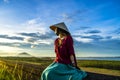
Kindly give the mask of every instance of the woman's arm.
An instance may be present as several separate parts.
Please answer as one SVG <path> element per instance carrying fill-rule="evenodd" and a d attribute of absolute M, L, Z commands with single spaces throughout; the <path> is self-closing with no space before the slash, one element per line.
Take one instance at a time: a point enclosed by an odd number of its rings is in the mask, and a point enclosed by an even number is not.
<path fill-rule="evenodd" d="M 71 36 L 68 36 L 67 39 L 67 48 L 68 52 L 71 62 L 71 64 L 75 67 L 77 67 L 77 63 L 75 53 L 74 51 L 73 40 Z"/>
<path fill-rule="evenodd" d="M 72 64 L 75 68 L 77 66 L 73 55 L 70 55 L 70 59 L 72 63 Z"/>
<path fill-rule="evenodd" d="M 73 66 L 80 70 L 80 69 L 77 65 L 76 59 L 75 59 L 74 55 L 71 55 L 70 58 Z"/>

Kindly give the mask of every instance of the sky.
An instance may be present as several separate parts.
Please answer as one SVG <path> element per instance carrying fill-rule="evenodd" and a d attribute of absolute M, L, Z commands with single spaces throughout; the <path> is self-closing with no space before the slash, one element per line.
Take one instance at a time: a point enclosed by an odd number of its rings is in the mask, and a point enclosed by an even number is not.
<path fill-rule="evenodd" d="M 0 0 L 0 56 L 13 56 L 18 54 L 22 52 L 26 52 L 32 55 L 42 57 L 53 57 L 55 56 L 54 47 L 54 41 L 57 37 L 54 33 L 54 32 L 50 30 L 49 26 L 60 22 L 65 22 L 72 36 L 74 41 L 74 45 L 75 53 L 77 57 L 103 57 L 120 56 L 120 4 L 119 6 L 120 2 L 119 0 Z"/>

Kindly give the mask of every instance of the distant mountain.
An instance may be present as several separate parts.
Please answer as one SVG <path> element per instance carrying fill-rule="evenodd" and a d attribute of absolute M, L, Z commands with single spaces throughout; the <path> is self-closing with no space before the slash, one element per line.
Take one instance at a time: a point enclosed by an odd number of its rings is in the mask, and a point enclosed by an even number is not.
<path fill-rule="evenodd" d="M 26 52 L 21 52 L 23 53 L 20 53 L 16 56 L 19 57 L 33 57 L 33 56 Z"/>

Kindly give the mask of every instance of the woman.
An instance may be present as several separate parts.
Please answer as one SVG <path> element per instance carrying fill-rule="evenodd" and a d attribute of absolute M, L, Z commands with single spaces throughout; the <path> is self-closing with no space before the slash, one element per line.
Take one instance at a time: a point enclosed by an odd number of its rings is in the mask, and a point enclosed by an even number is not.
<path fill-rule="evenodd" d="M 55 49 L 56 57 L 53 63 L 46 68 L 43 72 L 41 76 L 41 80 L 81 80 L 87 76 L 87 74 L 83 71 L 78 68 L 77 65 L 76 59 L 73 46 L 73 40 L 71 36 L 69 31 L 64 23 L 62 23 L 64 22 L 60 23 L 50 26 L 50 29 L 52 29 L 58 37 L 55 41 L 54 43 Z"/>

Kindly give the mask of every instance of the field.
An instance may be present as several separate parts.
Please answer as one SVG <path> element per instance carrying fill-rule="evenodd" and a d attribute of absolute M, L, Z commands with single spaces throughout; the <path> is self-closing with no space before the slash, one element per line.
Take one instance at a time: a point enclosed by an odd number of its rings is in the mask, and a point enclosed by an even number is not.
<path fill-rule="evenodd" d="M 0 80 L 40 80 L 40 76 L 42 72 L 48 65 L 52 63 L 53 59 L 48 57 L 44 58 L 39 58 L 31 57 L 25 58 L 27 57 L 0 57 Z M 83 70 L 84 70 L 88 73 L 89 77 L 88 77 L 84 80 L 120 80 L 120 61 L 105 61 L 89 60 L 78 60 L 77 63 L 78 61 L 78 66 Z"/>

